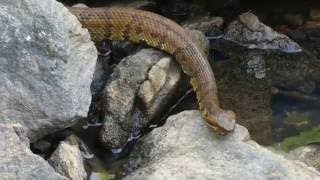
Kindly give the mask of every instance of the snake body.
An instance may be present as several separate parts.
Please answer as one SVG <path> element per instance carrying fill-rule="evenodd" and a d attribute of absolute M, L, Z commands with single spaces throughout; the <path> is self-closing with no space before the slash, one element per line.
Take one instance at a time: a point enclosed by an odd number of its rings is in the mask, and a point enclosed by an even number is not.
<path fill-rule="evenodd" d="M 78 8 L 72 7 L 68 9 L 78 18 L 84 28 L 87 28 L 93 41 L 100 41 L 105 39 L 121 41 L 126 40 L 138 43 L 145 43 L 150 46 L 164 51 L 174 56 L 177 62 L 181 65 L 183 72 L 190 76 L 193 89 L 196 93 L 200 111 L 203 117 L 206 121 L 214 130 L 220 134 L 226 134 L 234 130 L 235 124 L 235 114 L 231 111 L 224 110 L 219 107 L 216 82 L 210 65 L 205 55 L 193 42 L 182 27 L 165 17 L 149 12 L 140 10 L 125 8 Z"/>

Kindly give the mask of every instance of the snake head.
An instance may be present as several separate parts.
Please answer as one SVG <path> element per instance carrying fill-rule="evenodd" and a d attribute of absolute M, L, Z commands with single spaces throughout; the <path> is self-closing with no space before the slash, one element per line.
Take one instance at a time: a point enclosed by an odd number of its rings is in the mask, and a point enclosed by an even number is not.
<path fill-rule="evenodd" d="M 222 135 L 225 135 L 233 131 L 235 127 L 236 117 L 235 113 L 233 111 L 225 110 L 221 110 L 220 112 L 216 113 L 205 113 L 205 119 L 209 125 L 211 127 L 218 133 Z"/>

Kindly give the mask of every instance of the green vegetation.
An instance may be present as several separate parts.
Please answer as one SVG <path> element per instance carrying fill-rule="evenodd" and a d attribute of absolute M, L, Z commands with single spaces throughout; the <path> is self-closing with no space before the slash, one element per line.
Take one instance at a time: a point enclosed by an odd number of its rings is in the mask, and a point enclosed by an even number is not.
<path fill-rule="evenodd" d="M 320 125 L 317 126 L 310 130 L 309 131 L 301 132 L 300 135 L 287 138 L 283 140 L 280 145 L 281 149 L 287 152 L 288 152 L 293 149 L 313 143 L 320 143 Z"/>

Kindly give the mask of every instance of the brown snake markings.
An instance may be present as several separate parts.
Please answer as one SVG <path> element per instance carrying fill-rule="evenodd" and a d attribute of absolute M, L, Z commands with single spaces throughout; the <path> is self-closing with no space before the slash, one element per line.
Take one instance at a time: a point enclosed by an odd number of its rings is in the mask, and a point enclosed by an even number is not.
<path fill-rule="evenodd" d="M 174 55 L 177 61 L 181 66 L 184 72 L 191 77 L 190 82 L 196 94 L 201 114 L 209 125 L 217 132 L 221 134 L 226 134 L 234 130 L 235 124 L 235 114 L 231 111 L 227 111 L 220 108 L 217 95 L 217 88 L 213 72 L 207 59 L 203 52 L 194 44 L 189 36 L 185 33 L 184 29 L 169 19 L 153 13 L 139 10 L 124 8 L 68 8 L 79 20 L 82 24 L 84 28 L 87 28 L 91 35 L 92 41 L 100 41 L 104 39 L 115 40 L 127 40 L 139 43 L 144 42 L 148 45 Z"/>

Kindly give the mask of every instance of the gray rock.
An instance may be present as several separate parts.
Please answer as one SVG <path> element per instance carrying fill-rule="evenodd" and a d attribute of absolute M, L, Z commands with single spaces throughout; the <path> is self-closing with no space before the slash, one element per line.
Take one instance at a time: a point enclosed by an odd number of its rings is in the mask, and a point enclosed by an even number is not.
<path fill-rule="evenodd" d="M 178 88 L 187 88 L 182 83 L 182 72 L 180 66 L 172 58 L 167 56 L 159 51 L 147 49 L 144 49 L 133 55 L 122 60 L 117 67 L 112 75 L 111 79 L 107 84 L 103 93 L 102 101 L 104 114 L 105 114 L 103 127 L 101 131 L 101 138 L 106 147 L 110 149 L 116 149 L 120 150 L 130 139 L 138 136 L 142 128 L 145 128 L 153 120 L 161 123 L 161 117 L 172 103 L 172 100 L 179 92 Z M 208 54 L 209 44 L 207 39 L 201 31 L 191 30 L 187 31 L 197 45 Z"/>
<path fill-rule="evenodd" d="M 89 107 L 91 99 L 90 86 L 96 61 L 97 54 L 94 46 L 87 31 L 81 28 L 81 24 L 77 21 L 76 17 L 72 16 L 62 4 L 52 0 L 45 1 L 39 0 L 5 0 L 0 2 L 0 92 L 1 96 L 0 111 L 0 123 L 20 123 L 27 128 L 28 136 L 32 142 L 45 135 L 70 126 L 74 124 L 79 118 L 86 117 Z"/>
<path fill-rule="evenodd" d="M 29 148 L 29 142 L 26 136 L 26 130 L 21 125 L 15 124 L 0 124 L 0 175 L 1 179 L 7 180 L 16 179 L 33 179 L 40 180 L 44 179 L 53 180 L 67 179 L 54 171 L 54 170 L 44 159 L 37 155 L 33 154 Z"/>
<path fill-rule="evenodd" d="M 162 52 L 150 49 L 143 49 L 136 54 L 123 59 L 115 69 L 103 92 L 102 102 L 105 115 L 104 119 L 105 119 L 101 132 L 101 138 L 106 147 L 113 149 L 122 147 L 128 140 L 135 126 L 141 126 L 136 123 L 133 116 L 142 112 L 138 112 L 134 113 L 137 93 L 141 84 L 147 79 L 149 69 L 160 59 L 165 56 Z"/>
<path fill-rule="evenodd" d="M 222 34 L 223 32 L 222 28 L 223 28 L 224 21 L 222 17 L 211 17 L 206 16 L 202 17 L 190 20 L 184 23 L 183 27 L 188 29 L 197 30 L 201 31 L 202 32 L 206 35 L 210 37 L 211 36 L 218 36 Z"/>
<path fill-rule="evenodd" d="M 148 73 L 148 78 L 141 85 L 138 92 L 138 96 L 142 101 L 146 109 L 148 119 L 153 119 L 162 115 L 158 113 L 163 112 L 163 111 L 176 93 L 182 73 L 181 68 L 171 57 L 165 57 L 160 59 L 158 63 L 153 66 Z"/>
<path fill-rule="evenodd" d="M 320 170 L 320 146 L 318 145 L 307 145 L 309 146 L 304 146 L 293 150 L 289 152 L 288 157 L 295 160 L 299 160 L 307 164 L 308 166 L 316 168 L 319 172 Z"/>
<path fill-rule="evenodd" d="M 253 14 L 248 12 L 240 15 L 238 19 L 229 24 L 226 30 L 226 32 L 223 38 L 225 39 L 246 47 L 252 49 L 258 48 L 259 49 L 265 49 L 280 50 L 284 52 L 301 52 L 302 48 L 295 42 L 286 36 L 282 34 L 277 33 L 271 28 L 259 21 L 258 17 Z"/>
<path fill-rule="evenodd" d="M 84 165 L 84 159 L 80 150 L 81 143 L 79 138 L 78 138 L 74 135 L 70 135 L 66 140 L 61 142 L 48 161 L 53 168 L 60 174 L 73 180 L 76 180 L 87 179 L 87 174 Z"/>
<path fill-rule="evenodd" d="M 272 179 L 320 179 L 320 173 L 313 168 L 310 168 L 299 162 L 285 159 L 282 155 L 276 154 L 261 146 L 251 140 L 248 131 L 244 127 L 237 125 L 234 132 L 226 136 L 220 136 L 214 133 L 210 127 L 208 127 L 198 111 L 185 111 L 177 115 L 171 116 L 163 127 L 155 129 L 137 144 L 131 156 L 127 165 L 127 169 L 129 173 L 124 179 L 219 179 L 224 180 L 253 179 L 257 180 Z"/>
<path fill-rule="evenodd" d="M 202 31 L 198 30 L 192 30 L 186 29 L 186 31 L 196 45 L 208 56 L 209 54 L 209 42 L 208 40 Z"/>

